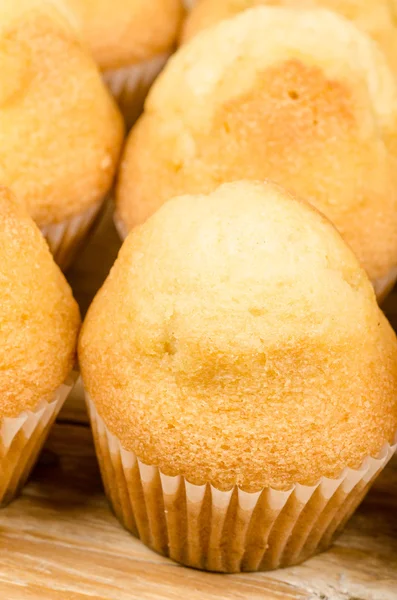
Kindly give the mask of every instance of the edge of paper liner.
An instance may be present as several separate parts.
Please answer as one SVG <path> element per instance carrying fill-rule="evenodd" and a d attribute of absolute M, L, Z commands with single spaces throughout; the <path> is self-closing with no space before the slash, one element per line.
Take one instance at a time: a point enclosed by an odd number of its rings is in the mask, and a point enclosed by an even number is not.
<path fill-rule="evenodd" d="M 194 485 L 181 476 L 171 477 L 163 474 L 157 467 L 144 464 L 134 453 L 124 450 L 119 441 L 107 428 L 86 391 L 86 402 L 91 421 L 96 449 L 106 492 L 116 514 L 125 527 L 155 551 L 188 566 L 211 571 L 228 572 L 267 570 L 301 563 L 311 556 L 328 548 L 366 494 L 374 480 L 397 450 L 397 433 L 394 444 L 385 443 L 377 457 L 367 457 L 358 469 L 345 468 L 337 479 L 323 477 L 313 486 L 296 484 L 284 492 L 269 487 L 254 493 L 245 492 L 236 486 L 228 491 L 220 491 L 210 484 Z"/>
<path fill-rule="evenodd" d="M 81 244 L 85 239 L 94 225 L 104 203 L 103 200 L 90 207 L 83 213 L 70 218 L 58 223 L 47 225 L 40 228 L 43 235 L 47 241 L 51 252 L 55 260 L 62 270 L 66 270 L 71 264 Z"/>
<path fill-rule="evenodd" d="M 19 416 L 14 418 L 6 417 L 0 421 L 0 507 L 7 505 L 18 493 L 26 481 L 44 443 L 51 427 L 67 397 L 73 388 L 78 375 L 73 371 L 62 385 L 58 387 L 50 401 L 44 401 L 34 410 L 22 412 Z"/>
<path fill-rule="evenodd" d="M 171 53 L 163 53 L 152 58 L 133 65 L 105 71 L 103 75 L 104 80 L 118 104 L 123 115 L 128 128 L 132 126 L 140 115 L 143 109 L 145 99 L 152 84 L 165 65 Z"/>

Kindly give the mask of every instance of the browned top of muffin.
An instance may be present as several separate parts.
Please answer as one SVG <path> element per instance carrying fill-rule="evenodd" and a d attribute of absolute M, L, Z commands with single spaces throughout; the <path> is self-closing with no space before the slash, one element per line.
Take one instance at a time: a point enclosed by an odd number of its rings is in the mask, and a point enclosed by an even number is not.
<path fill-rule="evenodd" d="M 97 62 L 102 70 L 115 69 L 137 63 L 171 51 L 176 41 L 183 14 L 182 0 L 67 0 L 68 5 L 75 11 L 85 39 L 88 43 Z"/>
<path fill-rule="evenodd" d="M 54 261 L 40 232 L 23 207 L 4 188 L 0 188 L 0 396 L 0 417 L 16 417 L 23 411 L 36 408 L 41 401 L 51 399 L 53 393 L 65 379 L 72 369 L 75 357 L 76 340 L 80 322 L 79 310 L 67 282 Z"/>
<path fill-rule="evenodd" d="M 19 199 L 25 202 L 30 214 L 40 226 L 61 221 L 84 211 L 102 199 L 111 186 L 123 138 L 123 126 L 120 114 L 104 85 L 94 62 L 77 38 L 77 34 L 71 23 L 72 19 L 61 2 L 46 0 L 14 0 L 0 4 L 0 60 L 1 70 L 0 103 L 0 183 L 9 186 Z"/>
<path fill-rule="evenodd" d="M 361 29 L 371 36 L 385 53 L 395 74 L 397 75 L 397 16 L 393 10 L 393 0 L 350 0 L 198 0 L 185 22 L 182 34 L 182 41 L 186 42 L 202 30 L 219 22 L 224 19 L 230 18 L 247 9 L 258 6 L 265 6 L 284 7 L 301 9 L 324 8 L 335 11 L 353 22 Z"/>
<path fill-rule="evenodd" d="M 329 11 L 319 9 L 310 11 L 262 7 L 252 9 L 203 32 L 175 54 L 149 95 L 144 114 L 130 135 L 122 162 L 117 194 L 117 216 L 127 230 L 142 222 L 169 198 L 182 193 L 207 193 L 220 183 L 241 179 L 272 179 L 311 202 L 333 222 L 353 249 L 373 281 L 386 276 L 396 266 L 397 246 L 397 188 L 396 184 L 397 132 L 397 83 L 375 43 L 345 19 Z"/>
<path fill-rule="evenodd" d="M 185 196 L 170 200 L 143 225 L 129 234 L 109 277 L 90 308 L 80 340 L 79 355 L 84 384 L 110 431 L 146 464 L 159 466 L 166 475 L 182 474 L 194 484 L 209 482 L 224 490 L 235 484 L 252 491 L 268 485 L 285 489 L 293 483 L 314 484 L 320 476 L 337 477 L 345 466 L 358 467 L 367 455 L 377 455 L 386 440 L 391 441 L 397 428 L 397 345 L 394 332 L 379 309 L 369 280 L 333 226 L 309 205 L 299 202 L 272 183 L 242 182 L 224 185 L 207 196 Z"/>

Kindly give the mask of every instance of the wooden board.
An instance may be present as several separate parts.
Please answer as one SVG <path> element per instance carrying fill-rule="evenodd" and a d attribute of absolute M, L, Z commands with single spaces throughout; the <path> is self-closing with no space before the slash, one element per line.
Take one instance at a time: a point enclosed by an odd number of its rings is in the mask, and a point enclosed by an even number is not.
<path fill-rule="evenodd" d="M 332 549 L 301 566 L 267 574 L 220 575 L 203 573 L 182 567 L 148 550 L 121 527 L 111 512 L 104 496 L 80 388 L 77 387 L 51 434 L 45 449 L 28 485 L 18 499 L 0 513 L 0 600 L 244 600 L 397 600 L 397 456 L 385 470 L 341 537 Z M 108 211 L 100 224 L 96 234 L 69 276 L 84 311 L 88 306 L 95 287 L 99 286 L 117 254 L 119 243 Z M 385 308 L 397 326 L 397 294 L 389 298 Z"/>

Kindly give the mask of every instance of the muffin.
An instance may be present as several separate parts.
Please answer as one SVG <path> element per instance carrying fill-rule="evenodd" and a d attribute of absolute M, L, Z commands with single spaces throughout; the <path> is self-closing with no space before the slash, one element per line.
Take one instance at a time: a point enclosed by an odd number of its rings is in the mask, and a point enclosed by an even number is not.
<path fill-rule="evenodd" d="M 273 183 L 237 182 L 224 185 L 208 195 L 172 198 L 143 225 L 130 233 L 107 280 L 92 304 L 80 336 L 79 357 L 98 457 L 107 494 L 121 522 L 153 549 L 189 566 L 215 571 L 230 572 L 270 569 L 297 563 L 328 546 L 368 490 L 369 485 L 393 453 L 397 426 L 397 344 L 395 334 L 379 308 L 369 279 L 334 227 L 308 204 L 298 201 Z"/>
<path fill-rule="evenodd" d="M 279 7 L 300 8 L 306 9 L 318 7 L 332 10 L 342 15 L 355 23 L 358 27 L 371 36 L 385 53 L 394 72 L 397 76 L 397 21 L 389 0 L 337 0 L 200 0 L 195 6 L 193 11 L 185 22 L 182 35 L 182 41 L 187 41 L 203 29 L 215 24 L 224 19 L 232 17 L 245 10 L 260 5 Z"/>
<path fill-rule="evenodd" d="M 84 37 L 96 60 L 129 125 L 134 122 L 142 110 L 144 99 L 153 81 L 164 65 L 174 47 L 182 20 L 183 8 L 181 0 L 66 0 L 76 15 Z"/>
<path fill-rule="evenodd" d="M 7 504 L 23 485 L 34 463 L 55 418 L 73 384 L 72 370 L 75 358 L 76 340 L 80 322 L 79 311 L 66 280 L 55 263 L 40 232 L 23 207 L 4 188 L 0 188 L 0 424 L 0 506 Z"/>
<path fill-rule="evenodd" d="M 87 234 L 112 184 L 123 138 L 123 122 L 117 107 L 103 83 L 94 62 L 77 38 L 77 32 L 72 26 L 72 19 L 62 3 L 49 0 L 14 0 L 0 3 L 0 59 L 2 78 L 0 93 L 0 183 L 9 187 L 20 201 L 25 203 L 32 217 L 45 235 L 57 262 L 64 268 L 69 265 L 81 241 Z"/>
<path fill-rule="evenodd" d="M 347 20 L 327 10 L 317 9 L 313 11 L 260 7 L 248 10 L 205 31 L 178 51 L 154 87 L 146 103 L 146 110 L 129 137 L 122 162 L 117 192 L 117 225 L 122 235 L 148 217 L 169 198 L 184 193 L 208 193 L 220 183 L 242 179 L 272 179 L 311 202 L 335 224 L 364 266 L 380 298 L 386 294 L 397 278 L 397 194 L 396 178 L 397 136 L 397 83 L 376 45 Z"/>

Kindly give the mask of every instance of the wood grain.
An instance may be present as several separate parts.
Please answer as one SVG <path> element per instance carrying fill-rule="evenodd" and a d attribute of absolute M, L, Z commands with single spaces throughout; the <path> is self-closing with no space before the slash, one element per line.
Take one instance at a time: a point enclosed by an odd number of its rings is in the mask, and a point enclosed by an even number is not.
<path fill-rule="evenodd" d="M 300 566 L 268 574 L 215 575 L 184 568 L 150 551 L 123 529 L 111 513 L 104 495 L 83 400 L 81 386 L 77 386 L 53 430 L 29 484 L 18 499 L 0 513 L 0 600 L 218 600 L 397 600 L 397 455 L 385 470 L 339 540 L 332 549 Z M 68 274 L 84 312 L 110 268 L 119 248 L 119 242 L 108 209 L 78 263 Z M 397 294 L 393 294 L 384 306 L 392 321 L 397 325 Z"/>
<path fill-rule="evenodd" d="M 111 513 L 104 496 L 89 428 L 84 425 L 60 424 L 55 426 L 30 482 L 21 497 L 0 513 L 0 597 L 10 599 L 80 600 L 89 598 L 119 600 L 180 600 L 223 599 L 317 600 L 395 600 L 397 596 L 397 457 L 385 471 L 335 546 L 329 551 L 309 561 L 305 565 L 268 574 L 216 575 L 187 569 L 151 552 L 122 528 Z"/>

